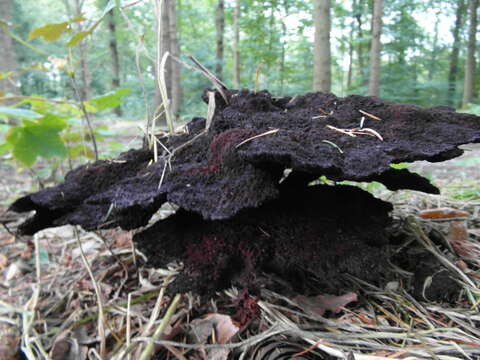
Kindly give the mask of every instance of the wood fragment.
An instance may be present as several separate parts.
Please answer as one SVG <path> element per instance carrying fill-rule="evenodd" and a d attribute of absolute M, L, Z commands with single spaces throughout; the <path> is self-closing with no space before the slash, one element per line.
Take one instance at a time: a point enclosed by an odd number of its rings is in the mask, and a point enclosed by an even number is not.
<path fill-rule="evenodd" d="M 432 209 L 427 209 L 423 210 L 418 213 L 419 217 L 426 220 L 452 220 L 460 218 L 465 218 L 470 217 L 470 213 L 466 211 L 462 210 L 455 209 L 447 207 L 440 208 Z"/>
<path fill-rule="evenodd" d="M 255 136 L 249 138 L 243 141 L 236 145 L 236 149 L 237 148 L 246 143 L 254 139 L 268 135 L 273 134 L 279 131 L 278 127 L 277 129 L 273 129 Z"/>
<path fill-rule="evenodd" d="M 352 137 L 356 137 L 356 135 L 351 132 L 351 131 L 347 129 L 343 129 L 337 128 L 333 126 L 329 125 L 326 125 L 326 127 L 330 129 L 344 134 Z"/>
<path fill-rule="evenodd" d="M 383 120 L 379 117 L 365 111 L 361 110 L 359 110 L 359 112 L 375 120 L 381 121 Z"/>

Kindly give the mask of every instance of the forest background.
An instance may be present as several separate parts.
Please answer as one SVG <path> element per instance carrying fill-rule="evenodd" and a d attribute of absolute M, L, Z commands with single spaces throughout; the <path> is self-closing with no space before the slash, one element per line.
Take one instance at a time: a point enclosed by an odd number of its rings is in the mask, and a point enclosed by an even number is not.
<path fill-rule="evenodd" d="M 206 116 L 206 107 L 200 97 L 204 89 L 212 86 L 207 78 L 188 67 L 188 55 L 192 55 L 231 88 L 267 89 L 276 96 L 299 94 L 314 90 L 331 91 L 340 96 L 352 94 L 377 95 L 389 101 L 413 103 L 424 106 L 446 105 L 474 112 L 479 111 L 476 86 L 480 76 L 475 70 L 478 0 L 371 0 L 315 1 L 285 0 L 219 0 L 171 1 L 46 0 L 36 1 L 0 0 L 0 132 L 6 140 L 0 147 L 0 153 L 9 153 L 26 166 L 32 166 L 37 157 L 93 156 L 94 149 L 86 150 L 77 144 L 83 133 L 72 130 L 76 125 L 92 123 L 97 136 L 101 137 L 117 116 L 127 120 L 142 120 L 162 113 L 160 92 L 157 85 L 158 64 L 167 51 L 171 56 L 165 66 L 165 83 L 170 100 L 170 108 L 179 124 L 188 121 L 194 116 Z M 50 132 L 39 130 L 38 134 L 49 140 L 22 150 L 33 142 L 23 131 L 33 124 L 44 126 L 47 122 Z"/>

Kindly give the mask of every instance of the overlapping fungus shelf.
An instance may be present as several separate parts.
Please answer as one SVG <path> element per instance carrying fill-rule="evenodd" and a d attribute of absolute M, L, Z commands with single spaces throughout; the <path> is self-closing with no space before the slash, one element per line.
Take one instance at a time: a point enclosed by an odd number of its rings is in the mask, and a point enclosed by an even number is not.
<path fill-rule="evenodd" d="M 331 94 L 313 93 L 291 97 L 273 97 L 266 91 L 259 92 L 226 90 L 225 97 L 215 94 L 215 111 L 207 131 L 205 118 L 194 118 L 186 127 L 186 133 L 159 139 L 168 150 L 159 147 L 158 161 L 154 162 L 153 150 L 145 148 L 127 151 L 114 160 L 103 160 L 81 166 L 70 172 L 63 183 L 20 198 L 10 206 L 12 211 L 22 212 L 35 210 L 35 214 L 20 226 L 20 233 L 31 234 L 47 227 L 69 224 L 79 225 L 88 230 L 120 227 L 130 229 L 144 227 L 165 201 L 176 204 L 181 210 L 137 234 L 135 240 L 148 257 L 150 266 L 163 266 L 176 259 L 186 266 L 176 282 L 177 290 L 193 289 L 204 293 L 227 287 L 234 282 L 250 286 L 260 271 L 274 272 L 301 289 L 306 274 L 313 274 L 327 288 L 348 274 L 373 282 L 387 278 L 387 247 L 391 205 L 354 186 L 309 185 L 322 175 L 333 181 L 379 181 L 391 190 L 410 189 L 436 194 L 439 190 L 426 179 L 405 169 L 395 170 L 390 164 L 423 160 L 438 162 L 462 155 L 461 144 L 480 142 L 480 119 L 474 115 L 458 113 L 447 107 L 422 108 L 413 105 L 390 103 L 374 97 L 352 96 L 340 98 Z"/>

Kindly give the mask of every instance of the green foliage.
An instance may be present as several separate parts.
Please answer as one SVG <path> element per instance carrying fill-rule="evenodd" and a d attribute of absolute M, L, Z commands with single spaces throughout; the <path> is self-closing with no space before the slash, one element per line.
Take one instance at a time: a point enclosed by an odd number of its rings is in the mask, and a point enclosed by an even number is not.
<path fill-rule="evenodd" d="M 408 163 L 396 163 L 398 164 L 393 163 L 389 165 L 391 166 L 390 167 L 397 170 L 405 169 L 409 167 L 411 165 Z"/>
<path fill-rule="evenodd" d="M 11 128 L 6 136 L 6 143 L 11 150 L 14 158 L 26 166 L 31 167 L 39 156 L 48 159 L 56 157 L 64 158 L 67 154 L 67 150 L 60 136 L 60 132 L 67 127 L 67 122 L 65 117 L 51 113 L 48 113 L 36 120 L 24 119 L 21 125 Z"/>
<path fill-rule="evenodd" d="M 46 41 L 55 41 L 59 39 L 64 33 L 68 33 L 72 32 L 72 24 L 76 22 L 84 21 L 86 19 L 82 16 L 78 16 L 71 19 L 71 20 L 59 23 L 53 23 L 45 25 L 41 27 L 37 28 L 30 32 L 29 37 L 29 41 L 36 38 L 41 37 Z"/>
<path fill-rule="evenodd" d="M 95 97 L 85 102 L 87 109 L 91 112 L 96 112 L 105 110 L 110 108 L 114 108 L 122 104 L 123 102 L 122 98 L 132 93 L 130 88 L 120 88 L 113 92 L 110 92 L 104 95 Z"/>
<path fill-rule="evenodd" d="M 81 158 L 94 159 L 95 155 L 84 127 L 85 122 L 80 120 L 84 116 L 82 107 L 78 100 L 74 101 L 67 98 L 75 95 L 69 78 L 73 77 L 78 69 L 78 60 L 70 48 L 76 46 L 97 29 L 105 15 L 115 7 L 116 1 L 109 1 L 105 7 L 96 12 L 85 15 L 74 16 L 65 21 L 56 21 L 50 13 L 59 3 L 52 0 L 44 0 L 38 3 L 28 2 L 15 3 L 14 19 L 21 24 L 15 28 L 21 30 L 23 34 L 28 33 L 30 43 L 22 42 L 29 49 L 42 49 L 32 53 L 21 46 L 16 50 L 18 56 L 26 65 L 14 75 L 20 80 L 22 92 L 28 95 L 12 106 L 0 106 L 0 121 L 10 122 L 0 145 L 0 153 L 11 152 L 13 159 L 27 167 L 32 167 L 39 158 L 49 160 L 52 167 L 58 167 L 59 162 L 66 158 L 72 159 Z M 99 76 L 94 76 L 93 84 L 103 84 L 94 89 L 94 96 L 82 104 L 89 112 L 95 114 L 119 106 L 130 93 L 132 89 L 122 88 L 107 92 L 103 85 L 106 81 L 104 70 L 98 69 Z M 97 139 L 103 138 L 102 132 L 107 130 L 100 126 L 94 131 Z M 58 41 L 64 34 L 74 34 L 65 42 Z M 11 77 L 13 72 L 0 73 L 1 78 Z M 102 65 L 105 59 L 101 50 L 98 60 Z M 86 29 L 87 18 L 96 18 Z M 62 99 L 51 100 L 44 95 L 52 97 L 61 95 Z M 39 24 L 47 17 L 51 23 L 47 24 Z M 61 14 L 63 11 L 53 11 L 53 14 Z M 35 43 L 41 38 L 47 42 Z M 102 48 L 105 44 L 98 44 L 98 49 Z M 47 62 L 46 54 L 50 55 Z M 69 5 L 66 0 L 67 11 Z"/>
<path fill-rule="evenodd" d="M 0 80 L 5 79 L 10 77 L 15 73 L 12 71 L 8 72 L 1 72 L 0 75 Z"/>
<path fill-rule="evenodd" d="M 2 115 L 7 116 L 11 116 L 21 118 L 37 118 L 41 117 L 41 115 L 33 111 L 27 109 L 8 107 L 0 106 L 0 118 Z"/>
<path fill-rule="evenodd" d="M 468 201 L 475 201 L 480 200 L 480 188 L 478 187 L 473 187 L 466 189 L 462 189 L 454 191 L 450 194 L 451 197 L 457 200 Z"/>
<path fill-rule="evenodd" d="M 39 157 L 49 160 L 55 158 L 63 159 L 67 157 L 71 159 L 83 157 L 90 159 L 95 159 L 95 153 L 85 138 L 84 131 L 79 124 L 78 118 L 82 115 L 80 105 L 76 103 L 65 102 L 53 103 L 46 98 L 36 97 L 23 100 L 17 105 L 29 105 L 32 110 L 22 108 L 0 107 L 0 115 L 12 117 L 22 121 L 20 125 L 10 127 L 5 137 L 5 143 L 0 145 L 0 153 L 11 152 L 14 159 L 27 167 L 32 167 Z M 118 106 L 122 103 L 122 98 L 130 93 L 130 89 L 124 88 L 107 94 L 93 98 L 85 102 L 87 109 L 92 112 L 98 112 Z M 101 138 L 106 127 L 99 127 L 95 137 Z"/>

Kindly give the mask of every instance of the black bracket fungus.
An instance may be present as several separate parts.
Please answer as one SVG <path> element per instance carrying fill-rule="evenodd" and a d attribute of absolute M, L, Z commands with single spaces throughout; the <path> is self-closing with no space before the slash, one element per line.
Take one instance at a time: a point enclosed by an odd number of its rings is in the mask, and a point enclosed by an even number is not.
<path fill-rule="evenodd" d="M 215 111 L 209 131 L 205 131 L 205 119 L 195 118 L 187 125 L 188 133 L 161 139 L 170 152 L 160 149 L 156 163 L 151 149 L 130 150 L 114 160 L 104 160 L 82 166 L 70 172 L 63 183 L 20 198 L 9 207 L 16 212 L 35 211 L 34 215 L 18 228 L 20 233 L 32 234 L 44 228 L 66 224 L 77 224 L 88 230 L 117 227 L 132 229 L 144 226 L 164 202 L 175 203 L 182 210 L 140 233 L 135 238 L 141 249 L 148 252 L 150 265 L 163 266 L 172 260 L 182 260 L 185 266 L 183 290 L 188 285 L 207 293 L 227 286 L 234 281 L 252 282 L 256 271 L 270 269 L 288 278 L 303 272 L 315 274 L 327 286 L 347 273 L 368 280 L 379 279 L 386 269 L 377 259 L 386 256 L 384 231 L 389 222 L 390 205 L 357 188 L 346 186 L 308 187 L 309 182 L 321 176 L 337 181 L 379 181 L 391 190 L 410 189 L 436 194 L 439 190 L 426 179 L 405 169 L 395 170 L 390 164 L 420 160 L 443 161 L 462 155 L 461 144 L 480 142 L 480 117 L 458 113 L 447 107 L 422 108 L 413 105 L 390 103 L 377 98 L 353 95 L 341 99 L 332 94 L 312 93 L 291 97 L 274 98 L 267 91 L 225 90 L 228 103 L 217 93 Z M 291 169 L 289 177 L 284 178 L 285 169 Z"/>

